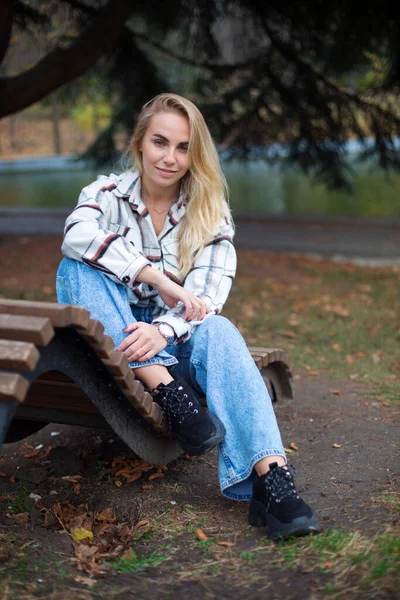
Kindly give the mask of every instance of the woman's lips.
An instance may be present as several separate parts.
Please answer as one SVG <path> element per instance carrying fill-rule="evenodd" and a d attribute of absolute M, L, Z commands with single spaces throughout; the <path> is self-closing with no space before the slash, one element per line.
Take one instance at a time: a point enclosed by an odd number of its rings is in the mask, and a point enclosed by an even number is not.
<path fill-rule="evenodd" d="M 159 172 L 165 175 L 170 176 L 175 174 L 176 172 L 177 171 L 172 171 L 164 169 L 157 167 L 156 167 Z"/>

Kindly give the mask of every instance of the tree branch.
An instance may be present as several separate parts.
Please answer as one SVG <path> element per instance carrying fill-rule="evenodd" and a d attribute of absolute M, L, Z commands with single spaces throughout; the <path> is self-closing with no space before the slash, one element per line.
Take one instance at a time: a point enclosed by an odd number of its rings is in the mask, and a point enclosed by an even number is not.
<path fill-rule="evenodd" d="M 10 42 L 12 27 L 13 16 L 14 8 L 14 4 L 13 0 L 3 0 L 3 1 L 0 7 L 0 64 L 1 64 L 7 51 Z"/>
<path fill-rule="evenodd" d="M 92 25 L 67 48 L 57 47 L 40 61 L 35 66 L 16 77 L 0 79 L 0 118 L 16 112 L 40 100 L 53 91 L 84 73 L 97 62 L 99 58 L 112 50 L 133 8 L 135 0 L 111 0 L 103 8 L 99 10 L 93 20 Z"/>

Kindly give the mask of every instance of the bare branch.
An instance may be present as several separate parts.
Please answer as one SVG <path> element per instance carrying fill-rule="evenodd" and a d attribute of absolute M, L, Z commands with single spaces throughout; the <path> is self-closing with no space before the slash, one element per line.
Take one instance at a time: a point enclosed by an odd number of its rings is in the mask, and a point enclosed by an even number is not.
<path fill-rule="evenodd" d="M 90 27 L 82 34 L 67 48 L 57 47 L 40 61 L 35 66 L 16 77 L 0 79 L 0 118 L 21 110 L 40 100 L 53 91 L 84 73 L 97 62 L 100 57 L 105 55 L 113 49 L 134 6 L 136 0 L 111 0 L 104 7 L 97 12 Z"/>

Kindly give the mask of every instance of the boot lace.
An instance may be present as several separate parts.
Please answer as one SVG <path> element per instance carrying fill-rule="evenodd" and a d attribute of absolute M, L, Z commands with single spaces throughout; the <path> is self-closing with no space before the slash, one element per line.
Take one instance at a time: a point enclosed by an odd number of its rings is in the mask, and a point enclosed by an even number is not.
<path fill-rule="evenodd" d="M 185 421 L 188 415 L 196 414 L 199 412 L 192 401 L 188 400 L 188 396 L 184 391 L 182 386 L 178 386 L 177 388 L 173 389 L 165 387 L 158 392 L 163 396 L 162 413 L 162 421 L 167 423 L 168 432 L 172 433 L 172 423 L 178 423 L 180 426 Z"/>
<path fill-rule="evenodd" d="M 285 499 L 292 498 L 300 498 L 295 487 L 293 476 L 296 472 L 294 465 L 286 465 L 293 470 L 293 475 L 290 470 L 277 466 L 269 471 L 265 479 L 270 495 L 278 503 Z"/>

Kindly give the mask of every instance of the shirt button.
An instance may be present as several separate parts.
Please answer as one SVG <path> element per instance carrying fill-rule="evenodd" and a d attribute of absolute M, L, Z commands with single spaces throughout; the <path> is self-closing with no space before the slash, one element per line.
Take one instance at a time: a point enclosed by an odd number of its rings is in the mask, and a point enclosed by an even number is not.
<path fill-rule="evenodd" d="M 130 277 L 126 275 L 126 276 L 123 277 L 121 281 L 123 281 L 121 282 L 125 284 L 128 283 L 130 281 Z"/>

